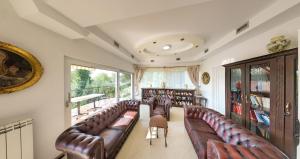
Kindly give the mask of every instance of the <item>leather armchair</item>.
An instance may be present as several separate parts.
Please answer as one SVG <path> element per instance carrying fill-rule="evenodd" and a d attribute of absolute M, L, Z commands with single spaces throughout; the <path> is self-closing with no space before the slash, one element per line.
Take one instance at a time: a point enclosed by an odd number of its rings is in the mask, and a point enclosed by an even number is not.
<path fill-rule="evenodd" d="M 170 119 L 170 109 L 172 105 L 172 102 L 170 98 L 168 97 L 151 97 L 148 102 L 149 106 L 150 117 L 156 115 L 161 115 L 165 117 L 169 122 Z"/>

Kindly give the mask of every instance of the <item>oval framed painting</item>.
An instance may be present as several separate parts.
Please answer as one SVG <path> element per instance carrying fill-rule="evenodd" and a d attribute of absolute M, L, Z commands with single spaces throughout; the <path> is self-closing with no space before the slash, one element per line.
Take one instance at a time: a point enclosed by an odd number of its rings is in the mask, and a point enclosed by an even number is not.
<path fill-rule="evenodd" d="M 202 75 L 202 81 L 206 86 L 210 81 L 210 76 L 208 72 L 204 72 Z"/>
<path fill-rule="evenodd" d="M 7 93 L 11 93 L 17 91 L 22 90 L 31 86 L 35 84 L 41 77 L 43 73 L 43 67 L 42 67 L 40 62 L 30 53 L 22 49 L 10 44 L 6 43 L 0 41 L 0 94 Z"/>

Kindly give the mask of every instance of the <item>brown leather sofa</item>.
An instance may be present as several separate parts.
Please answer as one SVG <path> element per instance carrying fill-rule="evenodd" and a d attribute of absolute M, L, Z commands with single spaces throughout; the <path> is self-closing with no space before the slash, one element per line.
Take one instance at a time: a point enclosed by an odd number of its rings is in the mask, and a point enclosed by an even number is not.
<path fill-rule="evenodd" d="M 284 159 L 288 158 L 285 154 L 266 140 L 254 134 L 248 130 L 235 123 L 229 119 L 225 119 L 223 115 L 213 110 L 205 108 L 198 106 L 184 106 L 184 123 L 193 145 L 199 159 L 229 159 L 227 158 L 238 159 L 246 158 L 249 159 L 270 159 L 268 158 L 277 159 Z"/>
<path fill-rule="evenodd" d="M 115 105 L 106 109 L 95 115 L 69 128 L 62 133 L 57 139 L 55 144 L 57 149 L 67 154 L 67 159 L 110 159 L 114 158 L 120 149 L 122 145 L 138 120 L 139 116 L 140 102 L 135 100 L 127 100 L 119 102 Z"/>
<path fill-rule="evenodd" d="M 150 117 L 156 115 L 161 115 L 165 117 L 169 122 L 170 118 L 170 109 L 172 105 L 172 102 L 170 98 L 168 97 L 162 97 L 159 96 L 155 97 L 151 97 L 148 101 L 149 107 Z"/>

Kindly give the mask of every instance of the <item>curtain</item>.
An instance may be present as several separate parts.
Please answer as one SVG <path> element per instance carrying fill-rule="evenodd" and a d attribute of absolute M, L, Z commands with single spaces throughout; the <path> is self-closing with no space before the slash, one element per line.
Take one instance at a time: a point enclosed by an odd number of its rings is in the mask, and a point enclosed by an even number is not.
<path fill-rule="evenodd" d="M 144 74 L 144 69 L 140 67 L 136 66 L 135 66 L 134 81 L 135 81 L 134 83 L 135 91 L 136 95 L 139 95 L 140 91 L 139 86 Z"/>
<path fill-rule="evenodd" d="M 200 88 L 199 79 L 199 65 L 195 65 L 197 66 L 191 66 L 187 67 L 187 71 L 191 81 L 194 85 L 196 89 L 196 94 L 200 94 L 199 86 Z"/>
<path fill-rule="evenodd" d="M 191 89 L 195 89 L 194 85 L 191 81 L 187 72 L 187 67 L 174 67 L 170 68 L 145 68 L 144 74 L 141 82 L 140 85 L 143 88 L 150 88 L 148 87 L 157 88 L 170 88 L 187 89 L 185 88 Z"/>

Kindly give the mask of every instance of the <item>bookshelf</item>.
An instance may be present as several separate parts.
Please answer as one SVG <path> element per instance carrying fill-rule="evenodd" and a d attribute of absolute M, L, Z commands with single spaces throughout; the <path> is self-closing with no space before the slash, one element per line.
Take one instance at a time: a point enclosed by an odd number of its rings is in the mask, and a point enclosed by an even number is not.
<path fill-rule="evenodd" d="M 226 117 L 231 119 L 247 128 L 252 132 L 268 140 L 291 157 L 289 158 L 295 158 L 296 150 L 296 146 L 299 140 L 298 135 L 299 137 L 299 122 L 297 114 L 297 105 L 296 94 L 297 90 L 296 81 L 297 57 L 298 49 L 292 49 L 285 51 L 245 60 L 225 65 L 226 99 Z"/>
<path fill-rule="evenodd" d="M 171 98 L 173 106 L 179 107 L 183 107 L 185 105 L 194 105 L 195 103 L 194 94 L 195 96 L 195 90 L 193 89 L 177 89 L 159 88 L 142 88 L 142 103 L 146 103 L 149 98 L 155 96 L 167 96 L 170 98 Z"/>

